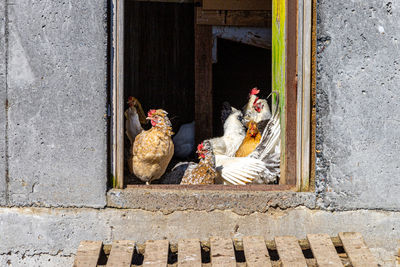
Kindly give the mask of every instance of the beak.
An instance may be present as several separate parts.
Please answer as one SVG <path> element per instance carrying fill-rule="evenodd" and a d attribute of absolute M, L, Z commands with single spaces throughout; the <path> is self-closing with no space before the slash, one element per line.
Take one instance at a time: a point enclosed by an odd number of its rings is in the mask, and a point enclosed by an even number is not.
<path fill-rule="evenodd" d="M 149 117 L 146 117 L 146 120 L 151 120 L 153 118 Z"/>

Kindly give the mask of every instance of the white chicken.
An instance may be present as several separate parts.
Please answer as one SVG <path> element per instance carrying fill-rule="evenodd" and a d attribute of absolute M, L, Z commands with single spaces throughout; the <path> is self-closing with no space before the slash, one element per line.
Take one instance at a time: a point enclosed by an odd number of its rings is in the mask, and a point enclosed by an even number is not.
<path fill-rule="evenodd" d="M 216 169 L 219 176 L 216 180 L 216 183 L 220 183 L 236 185 L 243 185 L 254 182 L 253 181 L 261 179 L 262 175 L 267 171 L 266 164 L 262 161 L 258 159 L 247 157 L 230 157 L 222 155 L 215 155 Z"/>
<path fill-rule="evenodd" d="M 245 137 L 246 133 L 245 127 L 243 126 L 242 119 L 242 112 L 232 107 L 232 112 L 227 118 L 224 124 L 224 135 L 221 137 L 214 138 L 207 140 L 211 143 L 212 149 L 215 155 L 222 155 L 230 157 L 233 157 L 238 149 L 242 142 Z"/>
<path fill-rule="evenodd" d="M 260 90 L 256 87 L 251 90 L 251 91 L 249 95 L 249 100 L 243 111 L 244 115 L 244 117 L 247 121 L 247 122 L 252 120 L 253 121 L 257 123 L 270 119 L 272 115 L 267 100 L 263 99 L 261 99 L 257 96 L 260 92 Z"/>
<path fill-rule="evenodd" d="M 223 184 L 241 185 L 251 183 L 265 184 L 274 183 L 280 178 L 280 134 L 281 133 L 280 122 L 279 96 L 277 94 L 277 102 L 273 117 L 269 121 L 263 132 L 260 143 L 250 155 L 246 157 L 230 157 L 222 155 L 215 155 L 216 169 L 222 179 Z M 221 182 L 221 180 L 216 179 L 216 182 Z"/>
<path fill-rule="evenodd" d="M 180 128 L 178 132 L 173 138 L 174 148 L 175 146 L 174 156 L 183 159 L 188 157 L 193 153 L 195 145 L 195 123 L 194 121 L 192 122 L 187 124 L 183 124 Z"/>
<path fill-rule="evenodd" d="M 260 143 L 256 148 L 248 157 L 261 160 L 266 164 L 266 169 L 257 179 L 253 180 L 253 183 L 266 184 L 275 183 L 279 180 L 280 176 L 280 140 L 281 134 L 280 119 L 279 96 L 276 92 L 276 103 L 274 113 L 272 117 L 268 122 L 263 132 Z"/>

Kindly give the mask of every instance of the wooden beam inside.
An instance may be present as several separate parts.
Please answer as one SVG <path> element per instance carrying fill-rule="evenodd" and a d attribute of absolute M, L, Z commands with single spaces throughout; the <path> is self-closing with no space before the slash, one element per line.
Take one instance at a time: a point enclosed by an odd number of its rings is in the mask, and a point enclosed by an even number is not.
<path fill-rule="evenodd" d="M 206 10 L 272 10 L 272 0 L 203 0 L 203 8 Z"/>
<path fill-rule="evenodd" d="M 239 26 L 256 27 L 260 27 L 271 28 L 272 20 L 272 11 L 231 11 L 209 10 L 205 10 L 201 7 L 197 7 L 196 23 L 202 25 L 225 26 Z"/>
<path fill-rule="evenodd" d="M 195 111 L 196 133 L 196 142 L 199 143 L 204 140 L 212 137 L 213 131 L 213 127 L 212 84 L 212 26 L 195 24 Z"/>

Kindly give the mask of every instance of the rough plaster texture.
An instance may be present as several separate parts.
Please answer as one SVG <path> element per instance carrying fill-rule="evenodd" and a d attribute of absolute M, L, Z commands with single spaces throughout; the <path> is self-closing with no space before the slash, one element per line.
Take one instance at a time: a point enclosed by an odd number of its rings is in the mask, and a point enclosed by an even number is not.
<path fill-rule="evenodd" d="M 374 1 L 318 0 L 317 114 L 317 193 L 221 192 L 111 190 L 107 196 L 110 207 L 129 209 L 94 209 L 0 208 L 0 267 L 10 262 L 14 266 L 70 266 L 79 241 L 84 239 L 101 240 L 107 243 L 117 239 L 132 239 L 142 243 L 147 239 L 169 238 L 174 243 L 180 238 L 199 237 L 204 240 L 213 235 L 237 237 L 260 234 L 271 240 L 274 236 L 292 234 L 304 239 L 306 233 L 324 232 L 334 236 L 341 231 L 360 231 L 383 266 L 392 266 L 400 233 L 400 212 L 378 211 L 373 209 L 400 210 L 400 164 L 399 158 L 400 122 L 400 79 L 399 70 L 400 2 Z M 105 111 L 106 103 L 106 59 L 107 53 L 106 0 L 68 1 L 20 0 L 8 5 L 9 33 L 5 33 L 5 15 L 0 17 L 0 205 L 21 206 L 35 205 L 48 206 L 104 207 L 106 201 L 106 168 L 107 164 Z M 9 155 L 9 184 L 6 183 L 6 150 Z M 7 1 L 0 1 L 0 14 L 4 14 Z M 8 124 L 8 150 L 5 145 L 7 120 Z M 7 98 L 9 102 L 8 118 L 5 111 Z M 5 191 L 6 187 L 10 199 L 6 204 Z M 315 210 L 316 202 L 321 210 Z M 337 211 L 332 213 L 324 209 Z"/>
<path fill-rule="evenodd" d="M 6 37 L 6 15 L 6 8 L 5 1 L 0 1 L 0 205 L 6 205 L 6 144 L 5 140 L 6 134 Z"/>
<path fill-rule="evenodd" d="M 167 214 L 177 211 L 184 211 L 188 210 L 201 211 L 230 210 L 240 215 L 247 215 L 256 212 L 265 212 L 270 209 L 277 208 L 283 209 L 294 208 L 300 206 L 304 206 L 311 209 L 315 207 L 316 198 L 314 193 L 278 192 L 271 192 L 255 191 L 251 192 L 241 191 L 228 191 L 190 190 L 167 190 L 127 189 L 121 190 L 113 189 L 108 192 L 107 197 L 107 203 L 109 207 L 121 208 L 140 209 L 148 211 L 160 211 Z"/>
<path fill-rule="evenodd" d="M 375 0 L 364 1 L 330 0 L 318 0 L 318 10 L 317 87 L 317 192 L 320 193 L 319 206 L 333 210 L 366 208 L 373 209 L 400 210 L 400 204 L 400 92 L 400 19 L 400 2 Z"/>
<path fill-rule="evenodd" d="M 0 208 L 0 235 L 3 239 L 0 243 L 0 263 L 2 267 L 7 260 L 22 262 L 22 255 L 30 262 L 40 255 L 44 257 L 41 262 L 45 264 L 46 257 L 53 255 L 52 260 L 64 260 L 60 257 L 69 257 L 75 253 L 80 240 L 100 240 L 108 244 L 115 240 L 123 239 L 134 240 L 140 244 L 149 239 L 162 239 L 167 238 L 171 243 L 175 243 L 182 238 L 199 238 L 205 242 L 211 236 L 221 236 L 241 239 L 245 235 L 263 235 L 267 240 L 271 240 L 278 235 L 293 235 L 300 239 L 305 238 L 306 233 L 326 233 L 333 236 L 342 231 L 360 231 L 364 236 L 367 243 L 381 263 L 386 262 L 385 266 L 393 266 L 397 245 L 397 240 L 400 235 L 400 212 L 360 211 L 346 211 L 333 213 L 326 211 L 316 211 L 300 207 L 286 210 L 274 209 L 264 213 L 254 213 L 245 217 L 229 211 L 179 211 L 166 215 L 161 212 L 152 212 L 128 209 L 122 210 L 108 208 L 99 210 L 82 208 L 76 209 L 20 208 Z M 29 266 L 54 266 L 56 265 L 39 265 Z"/>
<path fill-rule="evenodd" d="M 103 207 L 105 203 L 107 164 L 106 140 L 107 62 L 107 0 L 70 1 L 19 0 L 8 6 L 9 26 L 8 94 L 9 108 L 8 118 L 9 162 L 9 205 L 76 206 Z"/>

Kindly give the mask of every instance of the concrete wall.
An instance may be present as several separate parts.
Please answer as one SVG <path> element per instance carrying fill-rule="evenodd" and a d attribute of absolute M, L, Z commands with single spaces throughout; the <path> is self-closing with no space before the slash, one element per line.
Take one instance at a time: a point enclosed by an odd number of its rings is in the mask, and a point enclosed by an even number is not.
<path fill-rule="evenodd" d="M 107 63 L 107 35 L 106 20 L 107 6 L 106 1 L 60 1 L 22 0 L 8 3 L 9 31 L 8 36 L 8 72 L 7 76 L 8 86 L 7 97 L 9 106 L 8 113 L 8 147 L 9 197 L 7 205 L 76 206 L 103 207 L 105 203 L 107 154 L 106 149 L 106 111 L 107 89 L 106 83 Z"/>
<path fill-rule="evenodd" d="M 208 195 L 187 193 L 161 192 L 129 196 L 129 192 L 111 191 L 109 197 L 111 206 L 128 209 L 103 208 L 106 204 L 107 149 L 106 143 L 107 129 L 105 117 L 107 93 L 107 29 L 106 25 L 107 1 L 82 1 L 6 0 L 0 2 L 0 170 L 0 206 L 13 208 L 0 208 L 0 234 L 5 242 L 0 242 L 0 265 L 10 262 L 15 266 L 69 266 L 80 239 L 98 239 L 108 243 L 117 238 L 132 239 L 142 242 L 147 239 L 168 238 L 175 242 L 178 238 L 197 236 L 205 240 L 211 233 L 239 237 L 245 234 L 262 234 L 269 239 L 278 234 L 292 234 L 300 238 L 311 232 L 325 232 L 334 236 L 340 231 L 361 231 L 383 265 L 392 267 L 400 229 L 400 196 L 399 168 L 400 112 L 399 39 L 400 33 L 400 2 L 327 0 L 318 0 L 317 115 L 317 191 L 291 197 L 287 194 L 266 195 L 266 203 L 253 202 L 267 193 L 248 195 L 213 194 L 214 199 Z M 37 206 L 41 208 L 29 208 L 20 206 Z M 209 202 L 198 202 L 204 198 Z"/>
<path fill-rule="evenodd" d="M 317 157 L 317 190 L 320 195 L 319 203 L 321 207 L 334 210 L 367 208 L 366 209 L 400 210 L 400 142 L 400 77 L 399 73 L 400 53 L 399 45 L 400 31 L 400 2 L 375 0 L 364 1 L 328 0 L 319 0 L 318 5 L 318 25 L 317 122 Z"/>
<path fill-rule="evenodd" d="M 6 61 L 6 43 L 5 39 L 6 23 L 6 15 L 5 2 L 1 0 L 0 5 L 0 205 L 5 205 L 6 201 L 6 145 L 5 141 L 6 131 L 5 133 L 6 127 Z"/>
<path fill-rule="evenodd" d="M 334 213 L 325 211 L 312 210 L 300 207 L 295 209 L 281 210 L 275 210 L 264 213 L 254 213 L 246 217 L 230 211 L 197 212 L 193 211 L 178 211 L 167 215 L 160 212 L 151 212 L 131 209 L 123 210 L 109 208 L 100 210 L 83 208 L 77 209 L 18 208 L 0 209 L 0 235 L 3 239 L 0 243 L 0 265 L 4 266 L 8 260 L 15 266 L 70 266 L 79 243 L 81 239 L 96 240 L 101 240 L 105 243 L 123 239 L 134 240 L 139 244 L 143 244 L 147 239 L 162 239 L 167 238 L 171 244 L 176 244 L 180 238 L 199 238 L 205 242 L 211 236 L 221 236 L 241 239 L 245 235 L 262 235 L 267 240 L 271 240 L 277 235 L 294 235 L 304 240 L 306 233 L 325 233 L 335 236 L 342 231 L 357 231 L 362 233 L 374 254 L 383 266 L 394 266 L 396 248 L 397 244 L 390 240 L 396 240 L 400 235 L 400 214 L 393 212 L 371 211 L 347 211 Z M 17 231 L 19 235 L 9 235 Z"/>

